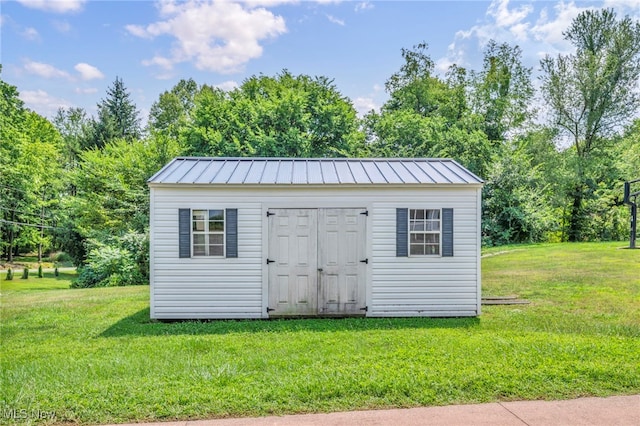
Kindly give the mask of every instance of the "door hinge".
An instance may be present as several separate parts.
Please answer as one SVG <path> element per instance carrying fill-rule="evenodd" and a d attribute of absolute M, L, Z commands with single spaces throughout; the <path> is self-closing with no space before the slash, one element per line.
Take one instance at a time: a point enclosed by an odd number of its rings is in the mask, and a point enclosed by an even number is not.
<path fill-rule="evenodd" d="M 360 260 L 360 263 L 363 263 L 368 264 L 368 258 L 367 258 L 363 260 Z"/>
<path fill-rule="evenodd" d="M 266 214 L 267 217 L 274 215 L 275 215 L 275 213 L 267 211 Z"/>
<path fill-rule="evenodd" d="M 368 210 L 365 211 L 360 213 L 362 215 L 368 216 L 369 214 Z"/>
<path fill-rule="evenodd" d="M 275 308 L 271 308 L 267 307 L 266 310 L 267 314 L 270 312 L 275 310 Z"/>
<path fill-rule="evenodd" d="M 360 308 L 360 310 L 362 310 L 366 312 L 368 312 L 368 306 L 363 307 L 365 308 Z"/>
<path fill-rule="evenodd" d="M 271 260 L 267 258 L 266 261 L 267 266 L 268 264 L 276 262 L 274 261 L 276 260 Z"/>

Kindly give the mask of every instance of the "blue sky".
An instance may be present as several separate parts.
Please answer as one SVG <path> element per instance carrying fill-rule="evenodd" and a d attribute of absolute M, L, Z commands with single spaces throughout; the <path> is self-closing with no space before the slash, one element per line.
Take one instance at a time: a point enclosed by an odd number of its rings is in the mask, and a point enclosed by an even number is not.
<path fill-rule="evenodd" d="M 562 33 L 577 14 L 587 8 L 613 7 L 619 14 L 640 18 L 640 0 L 556 1 L 337 1 L 328 0 L 170 1 L 2 0 L 0 14 L 2 79 L 18 87 L 26 106 L 47 117 L 52 117 L 59 107 L 81 107 L 94 115 L 98 103 L 117 75 L 123 79 L 145 120 L 149 109 L 160 93 L 171 88 L 183 77 L 229 90 L 255 74 L 273 75 L 285 68 L 295 74 L 323 75 L 332 78 L 341 93 L 350 98 L 361 114 L 385 102 L 384 81 L 402 65 L 401 51 L 425 40 L 440 73 L 453 63 L 473 69 L 480 69 L 483 47 L 489 39 L 521 45 L 524 63 L 537 73 L 539 59 L 545 55 L 569 52 L 570 47 L 562 38 Z"/>

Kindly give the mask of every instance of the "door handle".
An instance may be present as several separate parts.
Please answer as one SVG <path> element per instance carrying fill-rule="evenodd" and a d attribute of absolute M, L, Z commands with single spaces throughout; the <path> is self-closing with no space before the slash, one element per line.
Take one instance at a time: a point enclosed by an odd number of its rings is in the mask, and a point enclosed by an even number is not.
<path fill-rule="evenodd" d="M 318 273 L 319 272 L 322 272 L 323 270 L 323 268 L 317 268 Z"/>

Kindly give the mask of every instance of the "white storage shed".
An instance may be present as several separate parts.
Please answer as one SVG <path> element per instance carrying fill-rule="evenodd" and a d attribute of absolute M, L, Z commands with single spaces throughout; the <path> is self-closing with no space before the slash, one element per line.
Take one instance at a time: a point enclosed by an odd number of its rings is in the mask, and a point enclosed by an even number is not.
<path fill-rule="evenodd" d="M 481 298 L 480 238 L 482 180 L 451 159 L 319 159 L 263 158 L 176 158 L 150 179 L 150 267 L 151 317 L 157 319 L 268 318 L 294 316 L 359 316 L 382 317 L 409 316 L 475 316 L 480 314 Z"/>

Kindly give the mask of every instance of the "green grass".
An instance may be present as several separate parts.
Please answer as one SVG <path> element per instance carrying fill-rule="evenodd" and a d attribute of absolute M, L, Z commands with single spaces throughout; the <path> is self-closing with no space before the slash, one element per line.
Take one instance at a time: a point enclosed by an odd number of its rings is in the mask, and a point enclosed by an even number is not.
<path fill-rule="evenodd" d="M 533 302 L 529 305 L 486 306 L 480 318 L 431 319 L 427 318 L 185 322 L 163 323 L 149 321 L 148 287 L 70 289 L 64 280 L 33 279 L 1 283 L 2 331 L 0 400 L 4 409 L 54 411 L 56 422 L 103 423 L 241 416 L 532 399 L 553 399 L 640 393 L 640 251 L 620 250 L 624 243 L 599 244 L 564 244 L 518 247 L 483 259 L 483 287 L 486 295 L 516 294 Z M 14 423 L 3 414 L 2 423 Z"/>

